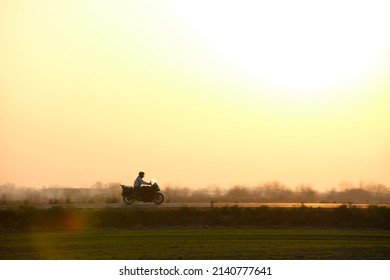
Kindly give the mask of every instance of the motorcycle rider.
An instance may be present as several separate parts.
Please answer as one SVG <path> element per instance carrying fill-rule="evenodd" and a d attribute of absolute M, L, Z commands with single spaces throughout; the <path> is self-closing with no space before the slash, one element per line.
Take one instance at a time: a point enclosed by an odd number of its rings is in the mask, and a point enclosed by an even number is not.
<path fill-rule="evenodd" d="M 149 183 L 144 181 L 143 178 L 145 175 L 146 174 L 142 171 L 141 170 L 138 174 L 138 177 L 135 179 L 134 184 L 133 186 L 137 196 L 141 194 L 141 190 L 143 189 L 140 187 L 146 185 L 151 186 L 151 185 L 150 181 Z"/>

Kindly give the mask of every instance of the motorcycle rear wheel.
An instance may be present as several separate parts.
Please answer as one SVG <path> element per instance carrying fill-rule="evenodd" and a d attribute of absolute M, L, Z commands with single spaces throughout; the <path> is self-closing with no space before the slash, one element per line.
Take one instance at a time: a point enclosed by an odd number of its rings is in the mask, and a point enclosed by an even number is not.
<path fill-rule="evenodd" d="M 127 196 L 123 196 L 123 201 L 127 204 L 129 205 L 133 203 L 135 199 L 133 197 Z"/>
<path fill-rule="evenodd" d="M 164 195 L 161 193 L 156 193 L 154 196 L 152 201 L 156 204 L 161 204 L 164 200 Z"/>

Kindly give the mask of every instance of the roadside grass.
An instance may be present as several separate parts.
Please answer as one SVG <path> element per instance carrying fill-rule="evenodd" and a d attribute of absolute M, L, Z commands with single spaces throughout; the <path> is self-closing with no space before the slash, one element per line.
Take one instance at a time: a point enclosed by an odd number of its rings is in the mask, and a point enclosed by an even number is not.
<path fill-rule="evenodd" d="M 83 260 L 96 259 L 229 259 L 321 259 L 325 260 L 342 259 L 390 259 L 390 208 L 380 207 L 371 207 L 364 209 L 343 206 L 335 209 L 324 209 L 304 207 L 287 209 L 262 207 L 256 208 L 224 207 L 220 208 L 138 209 L 133 208 L 113 209 L 84 209 L 53 207 L 48 209 L 39 209 L 31 207 L 24 207 L 13 209 L 0 209 L 0 259 L 40 259 L 44 260 L 55 259 L 79 259 Z"/>
<path fill-rule="evenodd" d="M 96 228 L 116 228 L 131 229 L 146 228 L 189 227 L 223 227 L 227 228 L 248 227 L 258 228 L 263 227 L 300 227 L 323 228 L 343 228 L 390 229 L 390 208 L 384 207 L 371 207 L 364 209 L 344 206 L 332 209 L 303 207 L 297 208 L 271 208 L 267 207 L 247 208 L 235 207 L 207 208 L 179 208 L 175 209 L 153 208 L 146 209 L 128 208 L 112 209 L 108 208 L 100 209 L 83 209 L 54 207 L 47 209 L 40 209 L 32 207 L 25 207 L 10 209 L 0 209 L 0 231 L 12 229 L 20 230 L 41 229 L 69 229 Z"/>
<path fill-rule="evenodd" d="M 225 229 L 146 229 L 142 230 L 112 229 L 51 230 L 43 230 L 23 232 L 2 231 L 0 241 L 0 259 L 40 259 L 45 260 L 60 259 L 103 260 L 118 259 L 124 260 L 131 259 L 257 259 L 320 259 L 324 260 L 341 259 L 355 260 L 360 259 L 390 259 L 390 231 L 381 230 L 306 229 Z"/>

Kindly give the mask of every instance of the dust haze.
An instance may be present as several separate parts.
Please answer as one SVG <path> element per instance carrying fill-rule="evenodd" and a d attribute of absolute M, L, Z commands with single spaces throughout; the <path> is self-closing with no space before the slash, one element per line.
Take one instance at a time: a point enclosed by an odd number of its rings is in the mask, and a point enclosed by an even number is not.
<path fill-rule="evenodd" d="M 356 185 L 349 183 L 340 183 L 340 187 L 321 192 L 309 185 L 302 185 L 292 188 L 277 181 L 273 181 L 251 187 L 238 185 L 228 188 L 221 188 L 217 186 L 211 186 L 203 188 L 193 188 L 167 185 L 162 187 L 162 191 L 166 198 L 165 203 L 169 203 L 214 202 L 235 202 L 239 203 L 252 202 L 265 203 L 269 202 L 282 203 L 289 203 L 293 202 L 302 203 L 318 202 L 329 203 L 367 203 L 371 204 L 380 203 L 390 203 L 390 188 L 384 185 L 373 183 Z M 20 204 L 24 205 L 35 204 L 69 204 L 76 203 L 93 204 L 97 203 L 102 204 L 117 203 L 122 201 L 121 190 L 120 183 L 115 182 L 107 183 L 97 182 L 87 188 L 76 188 L 57 185 L 53 186 L 38 188 L 26 187 L 21 187 L 11 183 L 0 185 L 0 204 L 4 205 L 11 204 Z"/>

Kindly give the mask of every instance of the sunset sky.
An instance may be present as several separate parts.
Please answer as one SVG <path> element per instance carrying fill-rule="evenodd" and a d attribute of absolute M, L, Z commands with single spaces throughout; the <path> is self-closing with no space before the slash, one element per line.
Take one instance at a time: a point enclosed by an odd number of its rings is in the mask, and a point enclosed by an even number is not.
<path fill-rule="evenodd" d="M 195 187 L 214 185 L 230 187 L 236 184 L 251 186 L 271 181 L 279 181 L 291 187 L 307 183 L 322 191 L 339 186 L 340 182 L 373 182 L 390 186 L 390 2 L 385 0 L 348 0 L 201 1 L 136 1 L 36 0 L 26 1 L 0 0 L 0 184 L 13 183 L 19 186 L 90 186 L 98 181 L 132 184 L 138 172 L 145 171 L 147 181 L 153 176 L 164 185 Z"/>

